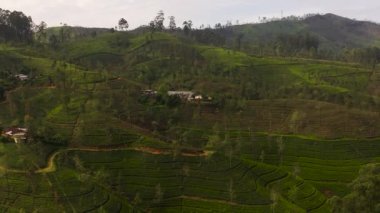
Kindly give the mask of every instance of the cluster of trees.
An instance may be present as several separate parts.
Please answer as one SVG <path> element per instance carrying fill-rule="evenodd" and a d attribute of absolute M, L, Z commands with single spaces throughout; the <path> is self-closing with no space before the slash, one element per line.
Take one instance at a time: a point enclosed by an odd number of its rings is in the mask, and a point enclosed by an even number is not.
<path fill-rule="evenodd" d="M 34 40 L 41 42 L 49 42 L 52 47 L 57 47 L 60 42 L 67 41 L 70 37 L 70 27 L 65 24 L 61 27 L 58 34 L 53 34 L 48 37 L 46 30 L 48 25 L 43 21 L 39 25 L 34 24 L 32 19 L 30 16 L 26 16 L 23 12 L 18 11 L 14 11 L 4 10 L 0 8 L 0 41 L 7 42 L 25 42 L 30 43 Z"/>
<path fill-rule="evenodd" d="M 200 29 L 193 30 L 191 35 L 193 39 L 197 41 L 198 42 L 206 44 L 211 44 L 217 46 L 222 46 L 226 45 L 228 38 L 234 37 L 234 34 L 231 22 L 227 22 L 226 25 L 222 25 L 221 23 L 217 23 L 213 28 L 210 26 L 205 27 L 202 25 Z M 233 44 L 228 46 L 233 47 Z M 241 38 L 243 37 L 238 37 Z"/>
<path fill-rule="evenodd" d="M 43 21 L 39 24 L 41 25 L 36 25 L 35 28 L 35 36 L 36 34 L 35 38 L 38 40 L 36 41 L 45 41 L 47 37 L 47 33 L 46 31 L 47 27 L 47 23 Z"/>
<path fill-rule="evenodd" d="M 317 37 L 306 32 L 307 33 L 287 34 L 283 34 L 278 36 L 275 42 L 276 54 L 279 55 L 295 55 L 301 53 L 307 53 L 316 54 L 318 50 L 320 42 L 318 37 Z"/>
<path fill-rule="evenodd" d="M 375 70 L 377 64 L 380 63 L 380 48 L 376 47 L 367 47 L 369 48 L 354 49 L 348 50 L 350 49 L 346 49 L 343 51 L 343 55 L 342 59 L 351 62 L 355 62 L 360 63 L 374 70 Z"/>
<path fill-rule="evenodd" d="M 18 11 L 14 11 L 4 10 L 0 8 L 0 40 L 4 41 L 25 42 L 31 42 L 33 39 L 33 27 L 34 25 L 31 17 L 27 16 L 23 13 Z"/>
<path fill-rule="evenodd" d="M 302 16 L 297 16 L 293 15 L 279 18 L 280 17 L 259 17 L 259 22 L 261 23 L 265 23 L 279 21 L 292 21 L 290 22 L 298 21 L 302 21 L 308 18 L 319 15 L 319 16 L 322 14 L 316 13 L 309 13 Z"/>
<path fill-rule="evenodd" d="M 200 30 L 196 30 L 192 32 L 192 37 L 197 41 L 201 43 L 207 44 L 211 44 L 217 46 L 223 46 L 226 42 L 226 37 L 219 33 L 215 30 L 210 28 L 205 28 L 207 29 Z"/>
<path fill-rule="evenodd" d="M 70 40 L 72 36 L 72 28 L 67 25 L 68 24 L 63 24 L 59 29 L 58 34 L 52 34 L 48 37 L 48 41 L 51 47 L 55 49 L 56 48 L 60 45 L 59 44 L 63 43 Z M 44 28 L 40 31 L 44 32 Z M 40 26 L 43 24 L 42 22 Z"/>
<path fill-rule="evenodd" d="M 152 32 L 157 31 L 161 31 L 165 29 L 164 24 L 165 19 L 165 15 L 163 11 L 161 9 L 156 16 L 154 20 L 152 20 L 149 24 L 149 26 Z"/>
<path fill-rule="evenodd" d="M 359 177 L 353 181 L 350 185 L 352 192 L 344 197 L 342 198 L 337 197 L 333 197 L 330 201 L 333 207 L 333 213 L 364 212 L 380 212 L 380 164 L 370 164 L 365 166 L 361 169 L 359 173 Z"/>
<path fill-rule="evenodd" d="M 166 20 L 164 11 L 160 10 L 152 21 L 149 22 L 148 26 L 151 33 L 167 30 L 174 32 L 181 30 L 182 29 L 177 26 L 176 20 L 174 16 L 168 16 L 169 22 L 167 27 L 165 27 L 165 20 Z M 187 20 L 183 22 L 183 29 L 182 27 L 183 32 L 187 35 L 191 34 L 190 33 L 193 29 L 193 23 L 191 20 Z M 121 18 L 118 22 L 118 26 L 114 28 L 122 31 L 126 31 L 129 27 L 129 23 L 128 22 L 125 18 Z"/>
<path fill-rule="evenodd" d="M 169 16 L 169 23 L 168 28 L 165 28 L 164 22 L 165 20 L 165 14 L 161 9 L 157 14 L 155 18 L 149 24 L 150 30 L 153 32 L 158 31 L 162 31 L 166 29 L 168 29 L 173 32 L 179 30 L 179 29 L 177 26 L 176 21 L 174 16 Z M 192 30 L 193 26 L 193 24 L 191 20 L 188 20 L 183 22 L 183 32 L 187 35 L 189 35 Z"/>

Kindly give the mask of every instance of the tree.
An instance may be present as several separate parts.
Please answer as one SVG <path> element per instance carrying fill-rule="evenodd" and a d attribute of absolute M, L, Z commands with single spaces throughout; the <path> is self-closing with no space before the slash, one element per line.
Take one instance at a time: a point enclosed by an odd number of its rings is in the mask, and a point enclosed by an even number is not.
<path fill-rule="evenodd" d="M 233 202 L 234 201 L 236 197 L 234 189 L 234 182 L 232 178 L 231 177 L 228 185 L 228 190 L 230 201 L 231 202 Z"/>
<path fill-rule="evenodd" d="M 278 153 L 280 159 L 279 161 L 279 165 L 282 166 L 283 162 L 283 154 L 285 147 L 285 145 L 283 141 L 283 137 L 281 136 L 280 135 L 277 139 Z"/>
<path fill-rule="evenodd" d="M 0 88 L 0 101 L 4 100 L 5 96 L 5 90 L 6 92 L 5 87 L 4 89 L 1 85 Z"/>
<path fill-rule="evenodd" d="M 30 41 L 32 37 L 32 29 L 33 23 L 31 17 L 29 17 L 25 16 L 22 12 L 14 11 L 10 14 L 9 19 L 11 28 L 12 26 L 16 31 L 16 35 L 18 36 L 18 40 L 21 41 Z"/>
<path fill-rule="evenodd" d="M 169 21 L 169 28 L 172 32 L 173 31 L 176 29 L 176 25 L 175 18 L 174 16 L 170 16 L 169 19 L 170 23 Z"/>
<path fill-rule="evenodd" d="M 156 29 L 154 21 L 151 21 L 149 24 L 149 29 L 151 33 L 151 35 L 150 33 L 151 40 Z"/>
<path fill-rule="evenodd" d="M 52 48 L 56 49 L 58 46 L 58 41 L 59 43 L 57 36 L 53 34 L 53 36 L 52 34 L 49 38 L 49 43 Z"/>
<path fill-rule="evenodd" d="M 376 66 L 380 61 L 380 49 L 376 47 L 372 47 L 370 48 L 360 49 L 356 49 L 354 52 L 354 57 L 358 62 L 363 64 L 369 67 L 374 70 L 375 70 Z"/>
<path fill-rule="evenodd" d="M 31 42 L 33 39 L 33 23 L 32 18 L 27 16 L 23 13 L 18 11 L 14 11 L 12 12 L 8 10 L 4 10 L 0 9 L 0 40 L 10 41 L 23 42 Z"/>
<path fill-rule="evenodd" d="M 227 27 L 225 28 L 231 28 L 232 26 L 232 21 L 228 20 L 230 21 L 227 21 L 225 26 Z"/>
<path fill-rule="evenodd" d="M 135 195 L 135 196 L 132 202 L 133 205 L 136 206 L 140 204 L 142 202 L 141 197 L 139 192 L 138 191 Z"/>
<path fill-rule="evenodd" d="M 187 20 L 189 21 L 184 21 L 183 24 L 183 30 L 186 35 L 189 35 L 192 29 L 193 24 L 191 20 Z"/>
<path fill-rule="evenodd" d="M 335 197 L 332 198 L 328 201 L 332 204 L 334 213 L 363 212 L 380 212 L 380 164 L 370 164 L 361 168 L 359 175 L 350 185 L 352 192 L 344 197 L 343 198 Z"/>
<path fill-rule="evenodd" d="M 266 151 L 262 150 L 260 155 L 259 158 L 262 163 L 264 162 L 265 158 L 265 152 Z"/>
<path fill-rule="evenodd" d="M 164 13 L 161 9 L 157 14 L 157 15 L 154 20 L 154 25 L 156 30 L 160 31 L 164 30 L 164 19 L 165 21 Z"/>
<path fill-rule="evenodd" d="M 241 46 L 242 40 L 244 36 L 244 35 L 245 34 L 241 33 L 237 36 L 236 41 L 238 50 L 241 50 Z"/>
<path fill-rule="evenodd" d="M 278 192 L 273 189 L 272 189 L 270 193 L 270 197 L 272 201 L 271 208 L 272 212 L 276 212 L 276 208 L 279 203 L 280 198 L 278 197 L 280 197 Z"/>
<path fill-rule="evenodd" d="M 145 82 L 149 85 L 149 89 L 151 89 L 152 85 L 157 79 L 159 77 L 156 71 L 150 68 L 146 67 L 144 67 L 144 69 L 141 74 L 142 74 L 142 77 L 144 81 Z"/>
<path fill-rule="evenodd" d="M 129 24 L 127 20 L 123 18 L 121 18 L 118 23 L 118 25 L 119 29 L 123 31 L 128 29 L 129 28 Z"/>
<path fill-rule="evenodd" d="M 60 38 L 60 42 L 63 43 L 68 40 L 70 39 L 71 35 L 71 27 L 69 27 L 65 22 L 60 29 L 59 34 Z"/>
<path fill-rule="evenodd" d="M 163 192 L 162 188 L 160 184 L 157 184 L 155 188 L 155 194 L 153 202 L 156 203 L 160 203 L 162 201 L 163 197 Z"/>
<path fill-rule="evenodd" d="M 191 33 L 192 37 L 197 41 L 201 43 L 208 44 L 212 44 L 216 46 L 221 46 L 225 44 L 227 38 L 225 37 L 227 36 L 222 33 L 220 33 L 210 28 L 205 28 L 207 29 L 199 30 L 193 30 Z"/>
<path fill-rule="evenodd" d="M 43 20 L 38 26 L 37 24 L 35 30 L 36 32 L 37 40 L 41 42 L 42 40 L 40 39 L 46 40 L 47 33 L 46 32 L 47 25 Z"/>
<path fill-rule="evenodd" d="M 222 29 L 223 28 L 221 23 L 217 23 L 217 25 L 216 23 L 214 28 L 217 29 Z"/>
<path fill-rule="evenodd" d="M 274 48 L 276 51 L 277 55 L 283 55 L 287 56 L 292 55 L 297 55 L 301 54 L 305 56 L 315 56 L 317 55 L 320 43 L 319 38 L 309 33 L 298 33 L 296 34 L 280 34 L 277 38 L 275 42 L 275 46 Z"/>

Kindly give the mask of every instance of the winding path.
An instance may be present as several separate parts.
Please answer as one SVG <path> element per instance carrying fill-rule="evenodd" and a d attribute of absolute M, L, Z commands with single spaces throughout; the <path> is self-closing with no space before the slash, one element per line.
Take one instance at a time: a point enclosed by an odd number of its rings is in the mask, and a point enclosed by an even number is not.
<path fill-rule="evenodd" d="M 0 166 L 0 172 L 17 173 L 30 173 L 30 172 L 38 174 L 42 174 L 51 173 L 56 171 L 56 167 L 55 160 L 58 155 L 64 152 L 74 151 L 97 152 L 101 152 L 124 151 L 134 151 L 151 154 L 156 155 L 169 155 L 173 154 L 173 150 L 166 150 L 148 147 L 136 147 L 121 146 L 117 147 L 108 148 L 92 147 L 74 147 L 62 149 L 55 152 L 49 156 L 46 167 L 34 170 L 35 171 L 25 170 L 13 169 Z M 213 153 L 211 152 L 204 151 L 197 153 L 191 153 L 182 151 L 180 154 L 187 157 L 205 157 Z"/>

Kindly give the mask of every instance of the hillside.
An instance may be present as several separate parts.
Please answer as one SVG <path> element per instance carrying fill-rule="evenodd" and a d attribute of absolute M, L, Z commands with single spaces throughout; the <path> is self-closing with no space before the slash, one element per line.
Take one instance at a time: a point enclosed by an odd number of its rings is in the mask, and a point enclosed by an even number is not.
<path fill-rule="evenodd" d="M 319 50 L 327 52 L 338 52 L 337 50 L 357 48 L 364 48 L 374 46 L 380 47 L 380 25 L 372 22 L 364 21 L 359 21 L 332 14 L 326 14 L 324 15 L 311 15 L 304 18 L 291 17 L 285 18 L 279 20 L 267 21 L 263 23 L 238 25 L 214 31 L 226 38 L 227 45 L 237 46 L 238 37 L 241 37 L 241 42 L 246 50 L 258 54 L 260 47 L 265 49 L 260 51 L 271 51 L 265 48 L 275 48 L 274 43 L 279 43 L 279 38 L 286 36 L 291 36 L 295 37 L 307 34 L 319 40 Z"/>
<path fill-rule="evenodd" d="M 65 26 L 54 27 L 50 27 L 46 29 L 46 38 L 48 38 L 54 35 L 58 37 L 62 37 L 62 34 L 68 34 L 69 39 L 76 39 L 86 37 L 90 37 L 95 36 L 99 34 L 105 33 L 110 31 L 112 29 L 100 28 L 93 28 L 74 26 L 76 27 L 70 26 L 69 26 L 63 25 Z"/>
<path fill-rule="evenodd" d="M 337 47 L 365 47 L 374 45 L 379 46 L 380 29 L 380 25 L 371 22 L 365 21 L 358 21 L 346 18 L 341 17 L 333 14 L 327 14 L 325 15 L 319 15 L 305 19 L 303 22 L 307 25 L 307 29 L 323 38 L 328 41 L 327 45 L 333 45 L 331 44 L 340 45 Z"/>
<path fill-rule="evenodd" d="M 138 33 L 120 32 L 102 32 L 95 35 L 64 40 L 55 46 L 1 43 L 0 56 L 0 87 L 2 92 L 0 106 L 0 125 L 2 129 L 14 126 L 28 128 L 29 142 L 24 144 L 14 144 L 2 136 L 0 146 L 0 210 L 6 212 L 24 211 L 113 212 L 209 212 L 222 212 L 331 212 L 330 197 L 348 195 L 352 189 L 347 185 L 355 180 L 362 165 L 380 162 L 380 77 L 379 70 L 366 67 L 359 64 L 299 58 L 275 57 L 256 57 L 243 52 L 202 43 L 177 33 L 157 32 Z M 351 21 L 330 15 L 309 18 L 299 22 L 275 22 L 253 26 L 238 26 L 234 30 L 247 32 L 245 39 L 268 35 L 280 24 L 290 24 L 286 28 L 293 32 L 307 28 L 325 39 L 327 44 L 338 42 L 317 26 L 327 19 L 338 19 L 337 23 L 327 21 L 334 25 L 345 25 Z M 168 95 L 168 91 L 191 91 L 203 97 L 199 102 Z M 347 36 L 346 45 L 366 45 L 358 40 L 350 44 L 350 40 L 373 25 L 364 22 L 362 30 Z M 29 78 L 24 81 L 17 78 L 16 74 L 25 74 Z M 143 94 L 147 90 L 157 91 L 152 95 Z M 378 35 L 366 34 L 369 41 Z"/>

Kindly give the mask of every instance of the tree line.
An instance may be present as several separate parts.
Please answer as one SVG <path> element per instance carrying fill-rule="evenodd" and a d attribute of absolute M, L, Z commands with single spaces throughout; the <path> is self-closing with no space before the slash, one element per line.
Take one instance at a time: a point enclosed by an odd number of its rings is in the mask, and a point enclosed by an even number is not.
<path fill-rule="evenodd" d="M 220 46 L 243 51 L 256 55 L 270 55 L 292 57 L 302 57 L 339 60 L 350 62 L 360 63 L 374 70 L 380 61 L 380 50 L 378 47 L 358 48 L 326 51 L 320 48 L 321 41 L 319 37 L 308 32 L 301 32 L 290 34 L 280 34 L 271 41 L 261 41 L 257 44 L 247 42 L 243 34 L 236 31 L 230 21 L 225 24 L 217 23 L 214 27 L 201 25 L 199 28 L 194 28 L 192 20 L 187 20 L 182 23 L 182 28 L 177 25 L 175 17 L 170 15 L 168 18 L 169 22 L 167 27 L 164 23 L 166 19 L 164 11 L 160 10 L 153 19 L 145 26 L 152 34 L 163 31 L 174 33 L 178 35 L 183 35 L 197 42 L 211 45 Z M 47 27 L 46 23 L 42 22 L 38 25 L 34 24 L 32 18 L 19 11 L 14 11 L 4 10 L 0 8 L 0 42 L 25 42 L 30 43 L 34 40 L 40 42 L 48 42 L 52 48 L 57 48 L 60 43 L 70 40 L 72 35 L 71 28 L 65 24 L 60 28 L 57 34 L 52 34 L 48 36 L 46 31 Z M 129 23 L 125 18 L 121 18 L 118 22 L 116 27 L 111 30 L 112 32 L 116 30 L 127 31 L 129 27 Z M 312 16 L 308 15 L 298 19 L 294 19 L 294 17 L 284 18 L 282 20 L 297 20 Z M 97 36 L 95 31 L 91 36 Z"/>
<path fill-rule="evenodd" d="M 23 12 L 18 11 L 14 11 L 4 10 L 0 8 L 0 41 L 4 41 L 25 42 L 31 42 L 33 39 L 33 27 L 34 25 L 31 17 L 30 16 L 26 16 Z"/>
<path fill-rule="evenodd" d="M 380 48 L 376 47 L 368 47 L 366 48 L 345 49 L 343 51 L 342 59 L 346 61 L 361 63 L 362 64 L 373 70 L 375 70 L 377 64 L 380 63 Z"/>

